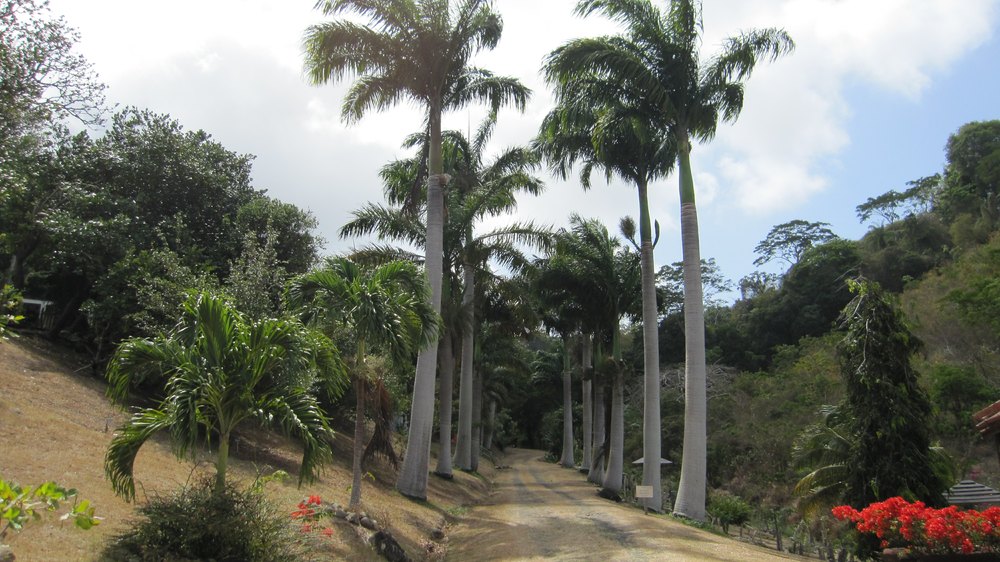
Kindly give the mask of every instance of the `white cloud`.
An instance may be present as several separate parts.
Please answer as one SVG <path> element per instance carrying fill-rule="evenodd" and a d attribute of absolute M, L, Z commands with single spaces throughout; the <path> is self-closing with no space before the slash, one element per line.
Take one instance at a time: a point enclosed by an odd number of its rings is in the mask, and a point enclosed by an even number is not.
<path fill-rule="evenodd" d="M 258 154 L 254 176 L 275 195 L 315 211 L 330 242 L 350 211 L 364 201 L 381 199 L 376 170 L 391 158 L 405 155 L 399 145 L 404 136 L 420 127 L 422 114 L 407 103 L 383 114 L 372 113 L 350 127 L 340 120 L 340 106 L 347 84 L 314 88 L 305 84 L 299 43 L 306 27 L 323 19 L 307 2 L 297 4 L 267 0 L 178 0 L 169 3 L 128 0 L 52 0 L 53 11 L 63 14 L 83 35 L 81 48 L 110 86 L 113 101 L 169 113 L 189 128 L 204 128 L 231 149 Z M 705 53 L 713 54 L 723 37 L 741 30 L 770 26 L 785 27 L 797 42 L 795 54 L 759 67 L 747 87 L 745 110 L 736 126 L 722 125 L 713 144 L 697 147 L 693 157 L 700 206 L 719 209 L 734 224 L 733 217 L 785 214 L 829 185 L 826 166 L 851 143 L 849 87 L 859 84 L 888 92 L 904 103 L 914 103 L 935 76 L 987 39 L 997 22 L 997 0 L 717 0 L 705 3 Z M 502 74 L 517 76 L 536 93 L 523 116 L 509 109 L 502 114 L 494 141 L 496 147 L 528 143 L 552 101 L 539 72 L 543 56 L 570 38 L 614 32 L 614 25 L 595 17 L 584 20 L 571 15 L 575 0 L 505 0 L 495 3 L 505 18 L 505 36 L 496 50 L 476 57 L 476 64 Z M 638 213 L 634 188 L 595 181 L 594 190 L 584 193 L 574 179 L 566 183 L 552 180 L 545 196 L 523 201 L 517 216 L 563 225 L 570 210 L 601 218 L 613 229 L 621 215 Z M 651 210 L 666 232 L 677 227 L 677 178 L 668 178 L 651 189 Z M 475 108 L 446 117 L 445 128 L 474 128 L 483 111 Z"/>
<path fill-rule="evenodd" d="M 866 84 L 900 97 L 901 103 L 915 103 L 934 75 L 988 39 L 996 18 L 997 2 L 990 0 L 952 1 L 859 0 L 754 0 L 706 5 L 706 53 L 713 53 L 724 34 L 771 26 L 784 28 L 798 44 L 793 55 L 759 66 L 747 87 L 745 111 L 736 125 L 721 127 L 707 162 L 699 161 L 725 179 L 722 189 L 730 192 L 745 212 L 775 214 L 798 206 L 828 185 L 821 162 L 832 159 L 850 143 L 848 126 L 851 113 L 846 94 L 851 84 Z"/>

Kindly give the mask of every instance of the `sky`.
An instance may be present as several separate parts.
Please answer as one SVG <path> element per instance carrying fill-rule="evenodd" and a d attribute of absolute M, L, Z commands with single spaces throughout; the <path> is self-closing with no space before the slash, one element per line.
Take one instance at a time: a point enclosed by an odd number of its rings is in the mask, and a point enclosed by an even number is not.
<path fill-rule="evenodd" d="M 776 225 L 795 219 L 824 222 L 840 237 L 858 239 L 868 227 L 859 223 L 854 208 L 869 198 L 943 170 L 946 138 L 966 122 L 1000 118 L 1000 0 L 704 0 L 702 55 L 715 54 L 726 37 L 755 28 L 783 27 L 797 43 L 793 54 L 758 67 L 747 84 L 744 109 L 736 124 L 722 124 L 712 143 L 695 146 L 692 154 L 703 258 L 714 258 L 725 276 L 734 281 L 755 270 L 753 249 Z M 189 130 L 203 129 L 230 150 L 256 155 L 253 183 L 270 195 L 309 210 L 317 217 L 328 255 L 346 251 L 365 241 L 339 239 L 338 229 L 367 201 L 383 201 L 378 169 L 391 160 L 411 156 L 399 143 L 421 126 L 421 108 L 405 104 L 384 113 L 372 113 L 349 127 L 340 120 L 340 105 L 349 83 L 309 86 L 302 68 L 301 40 L 306 27 L 324 21 L 311 0 L 175 0 L 171 2 L 124 0 L 50 0 L 51 9 L 82 34 L 78 46 L 107 85 L 109 102 L 169 114 Z M 584 19 L 572 15 L 575 0 L 494 0 L 504 20 L 504 36 L 495 50 L 478 54 L 472 64 L 521 79 L 534 93 L 523 115 L 510 108 L 501 112 L 492 145 L 494 150 L 529 143 L 553 99 L 539 73 L 542 57 L 571 38 L 617 33 L 615 25 L 595 15 Z M 485 228 L 520 219 L 562 228 L 572 212 L 601 219 L 613 232 L 621 216 L 638 216 L 638 195 L 628 184 L 596 178 L 592 190 L 584 192 L 576 178 L 563 182 L 543 172 L 548 187 L 541 197 L 521 199 L 516 216 L 493 219 Z M 681 261 L 678 179 L 673 175 L 650 186 L 651 212 L 662 228 L 654 259 L 658 266 Z M 446 115 L 443 127 L 468 131 L 484 114 L 480 107 Z M 780 273 L 788 264 L 772 263 L 762 269 Z"/>

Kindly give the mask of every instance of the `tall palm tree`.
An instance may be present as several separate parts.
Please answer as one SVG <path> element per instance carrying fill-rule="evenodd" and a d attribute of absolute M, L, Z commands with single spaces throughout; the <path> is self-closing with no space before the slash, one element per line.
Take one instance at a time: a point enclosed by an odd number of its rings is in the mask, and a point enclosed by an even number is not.
<path fill-rule="evenodd" d="M 463 194 L 463 203 L 453 215 L 457 223 L 465 226 L 461 255 L 463 277 L 462 314 L 462 343 L 458 438 L 456 443 L 455 462 L 462 470 L 470 471 L 474 469 L 474 457 L 478 452 L 478 447 L 474 447 L 473 420 L 475 398 L 473 370 L 476 326 L 475 309 L 477 271 L 489 274 L 488 263 L 493 258 L 511 267 L 518 267 L 524 259 L 512 244 L 516 242 L 545 245 L 548 241 L 548 233 L 529 224 L 478 236 L 474 232 L 475 223 L 487 216 L 511 212 L 517 207 L 516 194 L 540 195 L 543 183 L 531 174 L 538 164 L 538 153 L 521 147 L 509 148 L 488 162 L 485 157 L 486 147 L 497 121 L 493 115 L 481 125 L 471 143 L 456 142 L 453 146 L 458 150 L 454 158 L 453 173 L 455 188 Z"/>
<path fill-rule="evenodd" d="M 472 470 L 473 447 L 472 442 L 473 364 L 476 280 L 494 276 L 488 265 L 492 259 L 514 270 L 525 262 L 517 244 L 545 246 L 551 237 L 549 232 L 530 223 L 516 223 L 484 233 L 476 233 L 475 228 L 483 219 L 512 212 L 516 207 L 518 193 L 539 194 L 544 184 L 530 173 L 538 164 L 537 153 L 522 147 L 507 148 L 488 161 L 485 156 L 486 146 L 496 123 L 495 113 L 483 122 L 471 140 L 459 131 L 444 131 L 443 136 L 444 169 L 452 178 L 447 198 L 448 219 L 444 233 L 445 272 L 449 282 L 444 287 L 443 312 L 448 329 L 441 338 L 461 339 L 461 370 L 458 438 L 454 463 L 464 470 Z M 395 161 L 384 167 L 381 174 L 385 184 L 385 196 L 394 208 L 370 204 L 354 214 L 354 219 L 342 228 L 341 235 L 373 234 L 422 247 L 425 241 L 419 215 L 414 217 L 405 212 L 412 185 L 419 185 L 423 170 L 419 153 L 416 157 Z M 454 365 L 453 358 L 442 357 L 441 374 L 441 448 L 435 473 L 447 477 L 451 474 L 450 442 L 451 426 L 451 390 L 447 377 Z M 426 152 L 428 137 L 424 132 L 407 137 L 404 147 Z M 387 255 L 386 247 L 370 248 L 370 255 Z M 388 254 L 398 253 L 399 249 L 391 249 Z"/>
<path fill-rule="evenodd" d="M 611 338 L 611 359 L 604 362 L 612 380 L 611 424 L 607 453 L 608 467 L 601 486 L 608 492 L 617 494 L 621 491 L 623 472 L 624 423 L 623 379 L 624 373 L 621 351 L 621 337 L 620 322 L 627 316 L 634 316 L 641 309 L 640 268 L 634 253 L 622 248 L 618 239 L 611 236 L 599 221 L 572 215 L 570 219 L 571 228 L 559 238 L 554 255 L 549 259 L 537 282 L 543 295 L 550 295 L 545 300 L 576 303 L 577 326 L 594 325 Z M 559 311 L 564 320 L 572 320 L 572 309 Z"/>
<path fill-rule="evenodd" d="M 182 458 L 201 441 L 204 429 L 217 445 L 215 493 L 221 493 L 225 487 L 231 432 L 242 422 L 252 420 L 266 426 L 274 426 L 301 442 L 304 447 L 299 482 L 312 479 L 318 466 L 332 457 L 328 440 L 332 434 L 315 394 L 321 384 L 331 395 L 338 396 L 346 385 L 346 375 L 339 357 L 330 340 L 294 321 L 270 319 L 251 323 L 221 298 L 206 294 L 194 294 L 184 303 L 180 320 L 170 332 L 154 339 L 130 339 L 121 344 L 108 366 L 109 396 L 120 405 L 126 403 L 131 385 L 148 378 L 166 377 L 166 396 L 158 407 L 141 409 L 115 433 L 105 457 L 105 472 L 117 494 L 128 500 L 134 499 L 134 460 L 143 444 L 155 433 L 168 430 L 176 453 Z"/>
<path fill-rule="evenodd" d="M 364 26 L 348 19 L 340 19 L 308 27 L 304 39 L 305 65 L 311 81 L 317 84 L 338 81 L 348 75 L 357 76 L 343 103 L 342 116 L 347 121 L 356 121 L 369 109 L 385 109 L 405 99 L 417 102 L 425 109 L 429 140 L 427 158 L 427 219 L 425 268 L 431 289 L 430 305 L 437 314 L 441 308 L 444 207 L 443 190 L 447 181 L 443 168 L 441 133 L 441 119 L 444 111 L 461 108 L 474 101 L 487 101 L 494 111 L 511 102 L 522 110 L 530 92 L 515 79 L 498 77 L 487 71 L 469 65 L 470 57 L 482 48 L 495 49 L 502 32 L 502 21 L 488 0 L 461 0 L 453 6 L 448 0 L 387 0 L 376 2 L 365 0 L 319 0 L 315 6 L 326 16 L 354 15 L 369 18 Z M 397 489 L 406 496 L 425 499 L 426 493 L 432 429 L 437 346 L 436 339 L 418 354 L 411 413 L 411 424 L 404 463 L 397 482 Z"/>
<path fill-rule="evenodd" d="M 362 459 L 365 447 L 365 399 L 367 392 L 366 358 L 370 349 L 388 354 L 398 361 L 408 361 L 413 353 L 435 337 L 437 317 L 428 304 L 426 283 L 416 266 L 410 262 L 396 261 L 365 269 L 345 257 L 328 259 L 324 267 L 293 279 L 287 291 L 289 304 L 301 310 L 306 320 L 315 322 L 329 333 L 345 328 L 352 334 L 356 345 L 352 365 L 356 402 L 356 412 L 353 459 L 353 481 L 349 507 L 358 508 L 361 499 Z"/>
<path fill-rule="evenodd" d="M 700 266 L 700 251 L 694 186 L 690 160 L 692 141 L 708 141 L 714 136 L 719 120 L 732 121 L 738 118 L 744 103 L 744 85 L 759 60 L 772 60 L 791 51 L 795 44 L 783 30 L 772 28 L 748 31 L 725 40 L 721 52 L 703 64 L 699 57 L 701 22 L 700 0 L 671 0 L 665 12 L 654 6 L 650 0 L 580 0 L 576 13 L 583 16 L 599 12 L 623 25 L 625 33 L 614 36 L 575 40 L 565 45 L 548 61 L 547 74 L 561 82 L 580 74 L 582 69 L 635 94 L 642 106 L 659 109 L 654 125 L 664 124 L 676 149 L 681 207 L 681 228 L 684 271 L 686 366 L 684 443 L 681 476 L 674 513 L 696 519 L 704 519 L 706 484 L 706 382 L 703 299 Z"/>
<path fill-rule="evenodd" d="M 640 241 L 638 245 L 642 274 L 642 307 L 644 362 L 644 383 L 643 448 L 644 458 L 661 458 L 660 380 L 657 307 L 655 281 L 653 225 L 649 210 L 648 189 L 650 182 L 666 176 L 671 170 L 675 155 L 673 145 L 657 109 L 643 102 L 640 91 L 628 85 L 606 79 L 583 65 L 568 72 L 565 57 L 573 55 L 571 43 L 553 52 L 548 58 L 545 69 L 548 80 L 556 85 L 557 107 L 544 118 L 536 143 L 555 171 L 565 179 L 576 162 L 582 163 L 581 182 L 585 189 L 590 187 L 590 176 L 595 167 L 603 169 L 606 177 L 619 176 L 634 184 L 638 191 Z M 643 464 L 643 484 L 653 487 L 655 497 L 645 500 L 648 508 L 659 511 L 662 506 L 659 462 Z"/>

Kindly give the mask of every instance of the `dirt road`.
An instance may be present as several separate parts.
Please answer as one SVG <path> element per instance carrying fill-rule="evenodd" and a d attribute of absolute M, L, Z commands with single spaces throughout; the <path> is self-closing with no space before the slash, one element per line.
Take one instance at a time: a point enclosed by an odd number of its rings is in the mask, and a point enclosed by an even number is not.
<path fill-rule="evenodd" d="M 802 559 L 721 537 L 662 517 L 650 515 L 597 497 L 595 488 L 579 472 L 541 461 L 542 452 L 534 450 L 509 449 L 502 463 L 511 467 L 498 472 L 496 492 L 488 503 L 470 510 L 463 522 L 450 533 L 447 560 L 459 562 L 479 560 L 542 560 L 655 561 L 765 561 Z"/>

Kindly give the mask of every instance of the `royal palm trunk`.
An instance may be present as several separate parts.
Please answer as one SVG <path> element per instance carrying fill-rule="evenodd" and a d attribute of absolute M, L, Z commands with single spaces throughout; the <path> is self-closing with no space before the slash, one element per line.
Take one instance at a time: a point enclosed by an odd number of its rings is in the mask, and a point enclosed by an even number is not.
<path fill-rule="evenodd" d="M 478 467 L 483 436 L 482 417 L 483 389 L 481 373 L 476 369 L 473 370 L 473 403 L 472 414 L 473 418 L 472 431 L 472 456 L 471 469 L 473 472 L 478 471 Z"/>
<path fill-rule="evenodd" d="M 684 284 L 684 306 L 686 361 L 685 376 L 685 417 L 682 464 L 677 497 L 673 511 L 679 515 L 698 520 L 705 520 L 705 510 L 707 455 L 707 409 L 704 316 L 698 224 L 694 193 L 694 187 L 690 164 L 690 144 L 687 138 L 678 138 L 681 203 L 681 226 Z"/>
<path fill-rule="evenodd" d="M 493 440 L 495 429 L 497 403 L 495 399 L 491 398 L 488 402 L 487 415 L 487 419 L 485 424 L 483 444 L 484 449 L 489 450 L 493 448 Z"/>
<path fill-rule="evenodd" d="M 571 468 L 575 466 L 572 418 L 572 375 L 570 367 L 571 346 L 569 336 L 563 336 L 563 354 L 564 358 L 563 365 L 563 441 L 562 454 L 560 460 L 560 465 L 566 468 Z"/>
<path fill-rule="evenodd" d="M 623 477 L 624 419 L 623 380 L 620 335 L 617 325 L 615 325 L 612 344 L 614 363 L 614 372 L 612 384 L 610 427 L 610 434 L 606 437 L 609 443 L 607 468 L 602 485 L 603 489 L 617 494 L 621 492 Z"/>
<path fill-rule="evenodd" d="M 455 361 L 453 346 L 453 338 L 450 331 L 445 331 L 440 338 L 440 349 L 438 364 L 440 376 L 439 383 L 439 450 L 437 467 L 434 471 L 436 475 L 446 478 L 452 478 L 451 442 L 452 428 L 452 404 Z"/>
<path fill-rule="evenodd" d="M 611 413 L 611 422 L 609 439 L 610 447 L 608 454 L 607 468 L 602 485 L 603 490 L 613 492 L 617 494 L 621 492 L 623 477 L 624 420 L 623 415 L 624 408 L 622 386 L 623 388 L 622 374 L 616 366 L 612 388 Z"/>
<path fill-rule="evenodd" d="M 435 337 L 432 342 L 418 354 L 411 408 L 411 420 L 404 460 L 397 482 L 397 489 L 405 496 L 426 500 L 434 405 L 434 394 L 438 341 Z M 429 120 L 430 137 L 427 190 L 427 233 L 425 243 L 425 269 L 431 291 L 430 304 L 435 314 L 440 316 L 442 287 L 444 201 L 443 192 L 447 179 L 443 174 L 443 165 L 441 149 L 441 100 L 430 103 Z"/>
<path fill-rule="evenodd" d="M 595 378 L 593 382 L 594 387 L 593 441 L 594 445 L 592 453 L 592 459 L 588 476 L 588 481 L 599 485 L 603 484 L 606 463 L 608 455 L 605 445 L 606 436 L 605 381 Z"/>
<path fill-rule="evenodd" d="M 589 471 L 592 461 L 593 437 L 593 425 L 592 370 L 591 366 L 592 342 L 590 336 L 584 335 L 581 355 L 582 387 L 582 423 L 583 457 L 581 465 L 581 471 Z"/>
<path fill-rule="evenodd" d="M 644 366 L 643 455 L 644 460 L 642 484 L 653 488 L 653 497 L 643 500 L 645 507 L 657 511 L 662 510 L 662 495 L 660 475 L 661 439 L 660 388 L 658 341 L 658 320 L 656 296 L 651 219 L 649 211 L 646 182 L 640 182 L 638 187 L 640 208 L 640 245 Z"/>
<path fill-rule="evenodd" d="M 474 339 L 474 296 L 475 292 L 474 288 L 475 276 L 472 264 L 467 263 L 463 265 L 464 285 L 462 302 L 463 312 L 461 374 L 459 394 L 459 421 L 458 436 L 455 455 L 455 463 L 459 469 L 467 471 L 472 470 L 472 423 Z"/>

